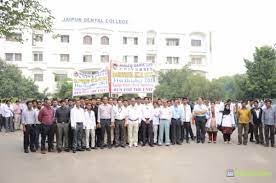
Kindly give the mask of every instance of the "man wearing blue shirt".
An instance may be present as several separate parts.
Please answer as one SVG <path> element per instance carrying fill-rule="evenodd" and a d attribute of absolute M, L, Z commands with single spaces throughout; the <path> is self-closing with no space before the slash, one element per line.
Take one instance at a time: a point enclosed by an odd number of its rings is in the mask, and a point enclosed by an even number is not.
<path fill-rule="evenodd" d="M 179 104 L 179 100 L 175 99 L 174 101 L 174 105 L 171 107 L 172 111 L 171 132 L 172 133 L 171 135 L 172 145 L 179 144 L 177 145 L 181 145 L 181 120 L 183 113 Z"/>

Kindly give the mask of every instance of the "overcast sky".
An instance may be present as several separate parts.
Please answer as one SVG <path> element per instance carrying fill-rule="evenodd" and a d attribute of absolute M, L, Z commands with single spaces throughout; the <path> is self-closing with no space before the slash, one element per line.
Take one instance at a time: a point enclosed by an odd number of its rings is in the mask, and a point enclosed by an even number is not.
<path fill-rule="evenodd" d="M 243 62 L 243 58 L 247 58 L 252 59 L 252 55 L 256 46 L 273 45 L 276 43 L 276 0 L 79 0 L 75 1 L 63 0 L 46 0 L 42 3 L 52 10 L 54 16 L 59 19 L 65 16 L 69 16 L 76 17 L 80 16 L 89 17 L 107 17 L 126 18 L 129 20 L 129 24 L 145 28 L 147 30 L 152 28 L 159 29 L 158 32 L 166 31 L 175 32 L 181 32 L 193 30 L 206 30 L 213 32 L 213 52 L 212 67 L 210 71 L 213 77 L 218 77 L 224 75 L 232 75 L 238 73 L 243 73 L 245 70 Z"/>

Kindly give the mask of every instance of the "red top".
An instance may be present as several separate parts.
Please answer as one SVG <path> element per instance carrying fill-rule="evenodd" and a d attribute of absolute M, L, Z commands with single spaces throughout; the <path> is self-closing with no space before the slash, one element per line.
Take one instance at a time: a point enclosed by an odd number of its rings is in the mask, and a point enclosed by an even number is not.
<path fill-rule="evenodd" d="M 47 106 L 43 107 L 40 111 L 38 116 L 38 120 L 42 123 L 46 125 L 52 125 L 54 121 L 54 110 L 50 107 L 45 107 Z"/>

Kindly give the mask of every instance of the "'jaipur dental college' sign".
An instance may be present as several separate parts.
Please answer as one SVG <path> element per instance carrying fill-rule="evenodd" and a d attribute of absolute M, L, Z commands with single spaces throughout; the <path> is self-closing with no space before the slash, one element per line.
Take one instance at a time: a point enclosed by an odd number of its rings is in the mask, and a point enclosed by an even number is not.
<path fill-rule="evenodd" d="M 62 20 L 62 22 L 73 23 L 85 23 L 102 24 L 112 24 L 127 25 L 129 23 L 127 19 L 106 18 L 84 17 L 64 17 Z"/>

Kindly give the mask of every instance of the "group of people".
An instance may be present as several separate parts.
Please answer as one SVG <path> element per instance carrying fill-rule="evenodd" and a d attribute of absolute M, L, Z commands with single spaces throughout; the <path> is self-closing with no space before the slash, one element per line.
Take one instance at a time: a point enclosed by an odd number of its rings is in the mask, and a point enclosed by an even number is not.
<path fill-rule="evenodd" d="M 272 101 L 268 99 L 263 106 L 258 100 L 235 102 L 228 100 L 224 102 L 218 100 L 214 102 L 207 101 L 200 97 L 193 103 L 187 98 L 169 100 L 163 99 L 153 100 L 147 97 L 143 98 L 133 98 L 129 100 L 121 98 L 112 98 L 104 97 L 87 99 L 83 98 L 77 99 L 51 100 L 46 98 L 42 101 L 33 100 L 28 102 L 24 105 L 18 101 L 12 106 L 10 100 L 2 101 L 0 107 L 0 131 L 4 127 L 7 132 L 17 130 L 22 126 L 24 135 L 23 145 L 25 153 L 34 152 L 40 150 L 42 154 L 46 154 L 46 142 L 48 152 L 54 152 L 56 148 L 59 153 L 63 151 L 76 153 L 78 151 L 82 151 L 100 148 L 124 147 L 136 147 L 140 144 L 142 146 L 148 145 L 152 147 L 156 145 L 160 146 L 164 145 L 168 146 L 177 144 L 190 143 L 190 139 L 194 140 L 198 143 L 205 143 L 206 131 L 208 135 L 208 143 L 217 143 L 217 133 L 221 131 L 225 143 L 230 145 L 232 132 L 238 127 L 238 145 L 247 145 L 249 133 L 251 133 L 250 141 L 268 147 L 270 141 L 270 146 L 274 147 L 276 120 L 276 109 L 272 107 Z M 195 137 L 191 126 L 194 123 L 196 127 L 196 135 Z M 54 141 L 56 141 L 56 147 L 54 147 Z"/>

